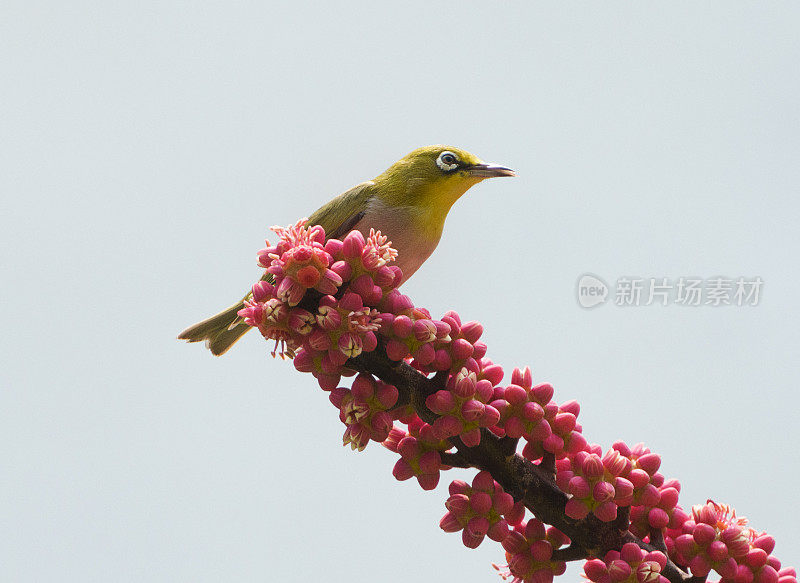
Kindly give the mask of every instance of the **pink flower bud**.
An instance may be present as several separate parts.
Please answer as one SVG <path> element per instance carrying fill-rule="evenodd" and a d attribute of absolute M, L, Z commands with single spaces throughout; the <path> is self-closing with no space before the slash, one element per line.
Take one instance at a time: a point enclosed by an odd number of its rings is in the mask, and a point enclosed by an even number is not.
<path fill-rule="evenodd" d="M 433 425 L 434 431 L 438 438 L 441 439 L 457 435 L 463 430 L 463 423 L 451 415 L 447 415 L 436 419 Z"/>
<path fill-rule="evenodd" d="M 479 515 L 486 515 L 491 510 L 492 504 L 492 498 L 487 492 L 475 492 L 470 498 L 470 504 L 475 513 Z"/>
<path fill-rule="evenodd" d="M 398 390 L 395 386 L 380 382 L 378 382 L 377 398 L 382 407 L 388 409 L 392 407 L 396 404 L 399 395 Z"/>
<path fill-rule="evenodd" d="M 466 447 L 474 447 L 480 444 L 481 437 L 480 430 L 476 428 L 459 435 L 462 441 Z"/>
<path fill-rule="evenodd" d="M 272 297 L 274 293 L 274 289 L 273 285 L 266 281 L 260 281 L 252 286 L 252 290 L 253 298 L 256 302 L 262 302 Z"/>
<path fill-rule="evenodd" d="M 756 548 L 764 550 L 769 556 L 774 549 L 775 544 L 775 540 L 772 536 L 764 534 L 758 537 L 752 542 L 752 546 Z"/>
<path fill-rule="evenodd" d="M 627 474 L 631 464 L 630 460 L 622 455 L 615 449 L 610 449 L 605 454 L 602 461 L 605 468 L 612 476 L 621 476 Z M 631 482 L 636 486 L 632 479 Z M 649 483 L 649 475 L 647 480 Z"/>
<path fill-rule="evenodd" d="M 504 374 L 502 367 L 500 365 L 492 364 L 491 365 L 484 367 L 481 373 L 482 378 L 489 381 L 493 385 L 497 385 L 502 381 Z"/>
<path fill-rule="evenodd" d="M 421 455 L 419 459 L 419 464 L 421 472 L 425 474 L 432 474 L 438 472 L 441 468 L 441 459 L 439 451 L 429 451 Z"/>
<path fill-rule="evenodd" d="M 474 350 L 473 345 L 463 338 L 457 338 L 451 345 L 452 357 L 458 360 L 463 360 L 472 356 Z"/>
<path fill-rule="evenodd" d="M 728 550 L 727 545 L 721 541 L 717 541 L 710 542 L 710 544 L 706 550 L 707 555 L 712 561 L 716 562 L 726 560 L 728 557 Z"/>
<path fill-rule="evenodd" d="M 702 547 L 706 547 L 715 539 L 716 531 L 713 527 L 705 523 L 700 523 L 695 526 L 692 535 L 695 542 Z"/>
<path fill-rule="evenodd" d="M 471 533 L 467 528 L 462 531 L 462 543 L 468 548 L 477 548 L 483 540 L 485 536 L 484 534 L 475 534 Z"/>
<path fill-rule="evenodd" d="M 433 324 L 435 328 L 436 338 L 444 341 L 448 341 L 451 330 L 450 326 L 446 323 L 442 321 L 438 320 L 432 320 Z"/>
<path fill-rule="evenodd" d="M 472 508 L 470 498 L 464 494 L 454 494 L 449 497 L 445 503 L 446 508 L 457 517 L 461 518 L 467 516 L 470 512 Z"/>
<path fill-rule="evenodd" d="M 637 465 L 641 468 L 645 470 L 648 474 L 652 475 L 656 473 L 660 467 L 661 459 L 657 454 L 648 453 L 639 457 L 636 461 Z"/>
<path fill-rule="evenodd" d="M 592 493 L 593 498 L 596 502 L 601 503 L 614 498 L 615 492 L 613 485 L 608 482 L 600 481 L 595 484 Z"/>
<path fill-rule="evenodd" d="M 345 238 L 343 241 L 342 252 L 343 256 L 348 259 L 356 259 L 361 257 L 365 242 L 363 235 L 358 231 L 351 231 Z"/>
<path fill-rule="evenodd" d="M 491 399 L 494 392 L 494 387 L 491 382 L 485 379 L 477 380 L 475 391 L 476 398 L 484 402 L 488 401 Z"/>
<path fill-rule="evenodd" d="M 435 489 L 438 484 L 439 480 L 439 472 L 429 474 L 420 474 L 417 478 L 418 483 L 423 490 L 429 491 Z"/>
<path fill-rule="evenodd" d="M 474 535 L 485 535 L 488 531 L 489 526 L 489 522 L 487 518 L 480 516 L 476 516 L 469 520 L 469 521 L 464 530 L 469 532 Z"/>
<path fill-rule="evenodd" d="M 698 546 L 691 534 L 679 535 L 675 540 L 675 546 L 679 554 L 686 559 L 692 558 L 698 551 Z"/>
<path fill-rule="evenodd" d="M 584 459 L 582 466 L 582 473 L 589 479 L 602 477 L 604 471 L 604 466 L 599 456 L 595 454 L 591 454 Z"/>
<path fill-rule="evenodd" d="M 440 528 L 446 532 L 457 532 L 463 528 L 459 520 L 451 513 L 449 512 L 444 515 L 439 524 Z"/>
<path fill-rule="evenodd" d="M 570 454 L 575 454 L 581 451 L 585 450 L 588 445 L 585 437 L 580 433 L 574 431 L 568 436 L 567 452 Z"/>
<path fill-rule="evenodd" d="M 615 492 L 615 500 L 619 506 L 624 506 L 630 505 L 634 491 L 633 484 L 625 478 L 619 477 L 615 478 L 613 483 Z M 667 515 L 667 521 L 670 519 Z M 664 513 L 665 517 L 666 513 Z"/>
<path fill-rule="evenodd" d="M 669 515 L 661 508 L 652 508 L 648 513 L 648 521 L 651 527 L 656 529 L 660 529 L 665 528 L 669 525 L 670 519 Z"/>
<path fill-rule="evenodd" d="M 609 573 L 607 568 L 605 562 L 599 559 L 592 559 L 586 561 L 584 565 L 584 572 L 587 578 L 592 581 L 598 583 L 602 582 L 605 578 L 609 576 Z"/>
<path fill-rule="evenodd" d="M 635 468 L 628 473 L 627 477 L 633 484 L 635 489 L 642 489 L 648 484 L 650 480 L 650 476 L 645 471 L 641 469 Z"/>
<path fill-rule="evenodd" d="M 313 357 L 308 351 L 304 350 L 298 351 L 293 360 L 294 365 L 297 370 L 301 372 L 311 372 L 314 370 Z"/>
<path fill-rule="evenodd" d="M 484 408 L 484 412 L 479 421 L 479 425 L 482 427 L 490 427 L 496 425 L 500 419 L 500 415 L 499 411 L 490 405 L 486 405 Z"/>
<path fill-rule="evenodd" d="M 461 326 L 461 334 L 469 343 L 474 344 L 480 338 L 483 332 L 483 326 L 479 322 L 471 321 L 466 323 Z"/>
<path fill-rule="evenodd" d="M 470 487 L 465 481 L 461 480 L 453 480 L 450 484 L 448 488 L 449 493 L 451 496 L 457 494 L 466 494 Z"/>
<path fill-rule="evenodd" d="M 737 572 L 737 564 L 735 558 L 730 557 L 726 559 L 722 559 L 713 567 L 723 578 L 728 579 L 732 579 L 736 576 Z"/>
<path fill-rule="evenodd" d="M 445 371 L 449 370 L 452 366 L 452 360 L 450 355 L 447 350 L 442 348 L 435 351 L 435 356 L 433 364 L 436 370 Z"/>
<path fill-rule="evenodd" d="M 451 392 L 444 390 L 440 390 L 426 398 L 426 406 L 433 412 L 439 415 L 442 415 L 451 411 L 455 406 L 455 400 Z"/>
<path fill-rule="evenodd" d="M 506 492 L 500 491 L 495 493 L 492 507 L 497 513 L 503 515 L 511 513 L 515 504 L 512 496 Z"/>
<path fill-rule="evenodd" d="M 412 331 L 417 341 L 426 343 L 434 341 L 436 338 L 436 328 L 432 320 L 426 319 L 415 320 L 412 326 Z"/>
<path fill-rule="evenodd" d="M 430 365 L 433 361 L 435 357 L 435 350 L 432 344 L 427 343 L 420 346 L 413 354 L 414 358 L 422 365 L 425 366 Z"/>
<path fill-rule="evenodd" d="M 577 400 L 570 400 L 560 405 L 561 412 L 570 413 L 575 417 L 579 416 L 580 410 L 580 406 Z"/>
<path fill-rule="evenodd" d="M 767 563 L 768 554 L 762 549 L 758 548 L 752 548 L 747 554 L 745 558 L 745 562 L 751 569 L 755 570 L 760 568 Z"/>
<path fill-rule="evenodd" d="M 679 491 L 673 487 L 668 487 L 660 489 L 660 497 L 659 506 L 664 509 L 669 510 L 675 508 L 678 502 Z"/>
<path fill-rule="evenodd" d="M 358 294 L 351 292 L 346 292 L 338 302 L 340 309 L 351 312 L 359 311 L 364 307 L 362 299 Z"/>
<path fill-rule="evenodd" d="M 575 416 L 570 413 L 561 413 L 556 415 L 551 425 L 552 430 L 560 435 L 564 435 L 570 432 L 575 427 L 576 421 Z"/>
<path fill-rule="evenodd" d="M 737 567 L 736 574 L 733 579 L 734 579 L 734 583 L 752 583 L 754 576 L 753 572 L 748 566 L 744 565 L 738 565 Z"/>
<path fill-rule="evenodd" d="M 567 501 L 565 508 L 565 512 L 571 519 L 580 520 L 584 518 L 588 515 L 589 511 L 588 507 L 581 501 L 575 498 L 572 498 Z"/>
<path fill-rule="evenodd" d="M 778 573 L 776 569 L 768 564 L 763 567 L 756 575 L 754 578 L 755 583 L 778 583 L 779 579 Z"/>
<path fill-rule="evenodd" d="M 660 494 L 657 488 L 651 484 L 647 484 L 638 494 L 638 504 L 649 507 L 654 507 L 658 505 L 660 500 Z"/>
<path fill-rule="evenodd" d="M 401 361 L 409 354 L 409 350 L 406 344 L 397 340 L 391 339 L 386 344 L 387 357 L 394 361 Z"/>
<path fill-rule="evenodd" d="M 363 373 L 357 375 L 354 380 L 351 387 L 351 392 L 354 398 L 358 401 L 364 402 L 371 398 L 374 394 L 374 381 L 370 375 L 364 374 Z"/>
<path fill-rule="evenodd" d="M 633 572 L 629 563 L 620 559 L 612 560 L 608 566 L 608 573 L 610 580 L 614 583 L 620 582 L 628 579 Z"/>
<path fill-rule="evenodd" d="M 551 453 L 557 454 L 563 451 L 564 445 L 564 440 L 559 436 L 553 433 L 545 438 L 542 443 L 545 450 Z"/>
<path fill-rule="evenodd" d="M 503 541 L 509 533 L 509 529 L 508 524 L 505 519 L 501 519 L 491 524 L 487 532 L 487 536 L 492 540 L 499 542 Z"/>
<path fill-rule="evenodd" d="M 482 359 L 485 355 L 488 349 L 486 344 L 481 342 L 473 342 L 473 351 L 472 358 L 478 360 Z"/>
<path fill-rule="evenodd" d="M 392 328 L 394 334 L 400 338 L 406 338 L 411 334 L 413 322 L 408 316 L 400 315 L 395 317 L 393 321 Z"/>
<path fill-rule="evenodd" d="M 610 500 L 602 503 L 594 509 L 593 514 L 600 520 L 604 522 L 610 522 L 616 519 L 617 515 L 617 505 L 612 501 Z"/>
<path fill-rule="evenodd" d="M 692 575 L 696 577 L 705 577 L 711 569 L 711 566 L 707 560 L 701 555 L 698 555 L 689 562 L 689 567 L 692 571 Z"/>
<path fill-rule="evenodd" d="M 502 542 L 501 544 L 504 550 L 510 554 L 515 555 L 519 555 L 527 551 L 528 545 L 524 535 L 520 532 L 512 530 Z"/>
<path fill-rule="evenodd" d="M 591 495 L 591 487 L 589 481 L 585 478 L 581 476 L 573 476 L 568 483 L 567 492 L 577 498 L 584 499 Z"/>
<path fill-rule="evenodd" d="M 465 369 L 462 369 L 454 378 L 454 385 L 452 391 L 454 395 L 460 398 L 465 399 L 472 397 L 475 394 L 477 382 L 475 373 L 469 372 Z"/>
<path fill-rule="evenodd" d="M 461 410 L 461 414 L 464 420 L 469 423 L 476 421 L 482 416 L 485 408 L 484 404 L 471 398 L 462 404 Z"/>
<path fill-rule="evenodd" d="M 412 477 L 414 473 L 412 468 L 407 461 L 401 458 L 396 462 L 392 472 L 394 477 L 399 481 L 403 481 L 408 479 Z"/>
<path fill-rule="evenodd" d="M 736 557 L 742 557 L 748 554 L 750 548 L 749 539 L 744 529 L 736 525 L 732 525 L 725 529 L 720 535 L 720 540 L 725 543 L 731 556 Z"/>
<path fill-rule="evenodd" d="M 543 406 L 550 402 L 552 398 L 554 391 L 553 387 L 549 383 L 545 383 L 533 387 L 532 392 L 534 398 L 536 402 Z"/>
<path fill-rule="evenodd" d="M 374 332 L 368 331 L 364 333 L 362 340 L 362 350 L 365 352 L 370 352 L 374 351 L 377 347 L 377 338 Z"/>
<path fill-rule="evenodd" d="M 349 289 L 363 297 L 366 295 L 371 295 L 374 284 L 372 277 L 368 274 L 363 274 L 351 281 Z"/>

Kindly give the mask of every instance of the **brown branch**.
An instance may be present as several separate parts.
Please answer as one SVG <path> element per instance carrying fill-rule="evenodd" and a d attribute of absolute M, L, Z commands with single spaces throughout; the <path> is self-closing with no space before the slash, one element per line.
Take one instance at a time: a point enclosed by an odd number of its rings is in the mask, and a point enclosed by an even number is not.
<path fill-rule="evenodd" d="M 586 550 L 574 544 L 570 544 L 569 546 L 554 550 L 552 555 L 551 560 L 556 561 L 563 561 L 567 562 L 572 561 L 581 560 L 589 558 Z"/>

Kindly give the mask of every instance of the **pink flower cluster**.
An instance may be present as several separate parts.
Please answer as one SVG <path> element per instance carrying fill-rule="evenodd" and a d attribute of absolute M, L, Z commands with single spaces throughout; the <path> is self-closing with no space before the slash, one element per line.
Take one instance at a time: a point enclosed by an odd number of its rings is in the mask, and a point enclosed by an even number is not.
<path fill-rule="evenodd" d="M 501 542 L 506 553 L 507 571 L 501 571 L 501 577 L 514 583 L 550 583 L 555 576 L 563 574 L 566 569 L 566 561 L 553 560 L 553 551 L 569 543 L 569 538 L 552 526 L 546 529 L 544 523 L 532 517 L 528 522 L 523 521 L 516 525 L 506 538 Z M 499 566 L 495 565 L 496 569 L 500 570 Z"/>
<path fill-rule="evenodd" d="M 623 544 L 621 551 L 610 551 L 601 559 L 593 559 L 586 562 L 584 566 L 584 571 L 587 578 L 596 583 L 668 583 L 667 578 L 660 574 L 667 564 L 667 557 L 659 551 L 646 552 L 637 545 L 632 543 Z"/>
<path fill-rule="evenodd" d="M 361 451 L 366 447 L 370 439 L 380 443 L 388 438 L 393 425 L 393 417 L 389 412 L 396 403 L 398 398 L 398 391 L 396 387 L 375 379 L 370 375 L 360 374 L 354 379 L 351 389 L 339 387 L 331 391 L 330 400 L 340 411 L 340 419 L 347 427 L 343 439 L 344 445 L 350 444 L 352 449 Z"/>
<path fill-rule="evenodd" d="M 581 519 L 591 512 L 602 521 L 612 521 L 617 517 L 617 507 L 631 506 L 640 536 L 645 536 L 653 529 L 663 529 L 670 525 L 677 525 L 686 515 L 677 506 L 680 485 L 675 480 L 665 485 L 663 476 L 657 472 L 660 466 L 660 457 L 652 453 L 642 443 L 630 448 L 622 442 L 617 442 L 601 458 L 602 450 L 597 444 L 589 445 L 585 450 L 557 461 L 556 481 L 561 489 L 571 495 L 565 510 L 568 516 L 575 519 Z"/>
<path fill-rule="evenodd" d="M 560 406 L 551 400 L 555 391 L 549 383 L 533 386 L 531 369 L 527 367 L 523 370 L 515 368 L 512 374 L 511 384 L 505 387 L 496 387 L 491 405 L 500 412 L 500 419 L 497 425 L 500 430 L 498 434 L 516 438 L 522 437 L 526 442 L 522 455 L 532 461 L 540 460 L 545 453 L 552 453 L 557 459 L 584 450 L 587 444 L 577 420 L 580 408 L 576 401 L 570 401 Z"/>
<path fill-rule="evenodd" d="M 415 476 L 419 484 L 424 490 L 433 490 L 438 484 L 441 470 L 450 469 L 442 463 L 441 453 L 453 447 L 447 440 L 440 439 L 435 436 L 432 426 L 425 423 L 414 414 L 407 422 L 408 431 L 396 427 L 392 428 L 387 438 L 383 443 L 385 447 L 401 456 L 394 466 L 393 473 L 396 479 L 403 481 Z"/>
<path fill-rule="evenodd" d="M 721 583 L 797 583 L 795 570 L 783 567 L 772 554 L 774 538 L 751 529 L 726 506 L 713 503 L 694 507 L 690 517 L 678 503 L 680 484 L 659 474 L 661 459 L 640 443 L 632 448 L 619 441 L 604 453 L 599 445 L 589 445 L 577 420 L 581 408 L 576 401 L 555 404 L 551 384 L 534 384 L 530 368 L 514 369 L 510 384 L 502 387 L 503 369 L 486 358 L 487 346 L 480 340 L 484 328 L 477 322 L 464 322 L 452 310 L 437 320 L 398 291 L 403 272 L 391 263 L 398 254 L 378 231 L 366 237 L 354 230 L 342 240 L 327 239 L 322 228 L 301 221 L 287 228 L 273 227 L 280 239 L 259 252 L 259 263 L 267 272 L 254 287 L 239 316 L 275 343 L 273 354 L 291 357 L 297 370 L 312 373 L 338 410 L 345 427 L 344 444 L 361 451 L 373 440 L 399 455 L 392 474 L 400 481 L 415 477 L 424 490 L 436 488 L 442 471 L 450 469 L 443 456 L 456 445 L 479 446 L 483 435 L 523 440 L 522 457 L 550 468 L 555 458 L 556 484 L 568 497 L 564 513 L 574 521 L 592 514 L 602 521 L 616 520 L 619 508 L 630 508 L 629 532 L 647 542 L 665 542 L 667 553 L 646 552 L 632 542 L 584 565 L 587 578 L 597 583 L 665 583 L 664 570 L 669 560 L 703 578 L 713 569 L 722 577 Z M 471 482 L 453 481 L 440 527 L 449 532 L 461 531 L 463 544 L 474 549 L 487 537 L 503 544 L 508 564 L 502 576 L 516 583 L 548 583 L 566 567 L 553 552 L 570 541 L 563 533 L 532 518 L 525 523 L 525 508 L 501 487 L 487 471 L 480 471 Z M 355 376 L 347 361 L 380 348 L 392 361 L 408 363 L 426 376 L 435 373 L 443 388 L 425 398 L 425 406 L 435 418 L 427 424 L 405 398 L 400 406 L 397 388 L 363 373 L 356 376 L 350 388 L 338 386 L 342 376 Z"/>
<path fill-rule="evenodd" d="M 459 480 L 452 481 L 449 488 L 450 496 L 445 504 L 448 511 L 440 521 L 440 527 L 446 532 L 455 532 L 462 531 L 462 543 L 469 548 L 477 548 L 486 536 L 501 543 L 509 534 L 509 524 L 514 525 L 522 521 L 525 508 L 520 504 L 515 504 L 512 496 L 504 491 L 488 471 L 481 471 L 474 478 L 471 485 Z"/>
<path fill-rule="evenodd" d="M 480 428 L 494 426 L 501 416 L 496 409 L 488 404 L 494 392 L 494 388 L 490 380 L 484 379 L 478 380 L 475 372 L 469 370 L 465 367 L 458 374 L 450 376 L 446 388 L 427 397 L 426 404 L 431 411 L 439 416 L 433 424 L 434 433 L 441 439 L 459 435 L 464 444 L 470 447 L 478 445 L 481 439 Z"/>
<path fill-rule="evenodd" d="M 722 583 L 797 583 L 796 574 L 793 568 L 782 568 L 779 560 L 771 554 L 775 545 L 774 537 L 756 531 L 747 526 L 747 519 L 740 517 L 729 507 L 709 500 L 706 504 L 692 507 L 692 516 L 682 524 L 678 532 L 668 531 L 668 549 L 678 563 L 689 567 L 693 576 L 705 577 L 712 569 L 720 575 Z"/>

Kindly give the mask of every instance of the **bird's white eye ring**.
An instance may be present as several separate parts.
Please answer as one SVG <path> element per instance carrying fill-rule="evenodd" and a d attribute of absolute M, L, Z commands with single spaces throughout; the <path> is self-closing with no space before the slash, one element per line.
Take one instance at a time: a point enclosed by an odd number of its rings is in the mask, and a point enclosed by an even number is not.
<path fill-rule="evenodd" d="M 437 166 L 442 170 L 446 172 L 454 170 L 458 165 L 458 158 L 453 152 L 447 151 L 441 152 L 436 161 Z"/>

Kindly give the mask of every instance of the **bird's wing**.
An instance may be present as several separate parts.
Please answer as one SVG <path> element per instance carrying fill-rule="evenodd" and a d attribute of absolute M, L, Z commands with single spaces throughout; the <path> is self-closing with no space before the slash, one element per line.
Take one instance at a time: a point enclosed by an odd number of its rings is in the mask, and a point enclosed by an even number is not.
<path fill-rule="evenodd" d="M 356 186 L 339 195 L 313 213 L 309 218 L 308 224 L 322 226 L 326 234 L 326 238 L 339 238 L 347 234 L 358 222 L 364 215 L 369 201 L 373 196 L 374 181 L 367 181 Z"/>

